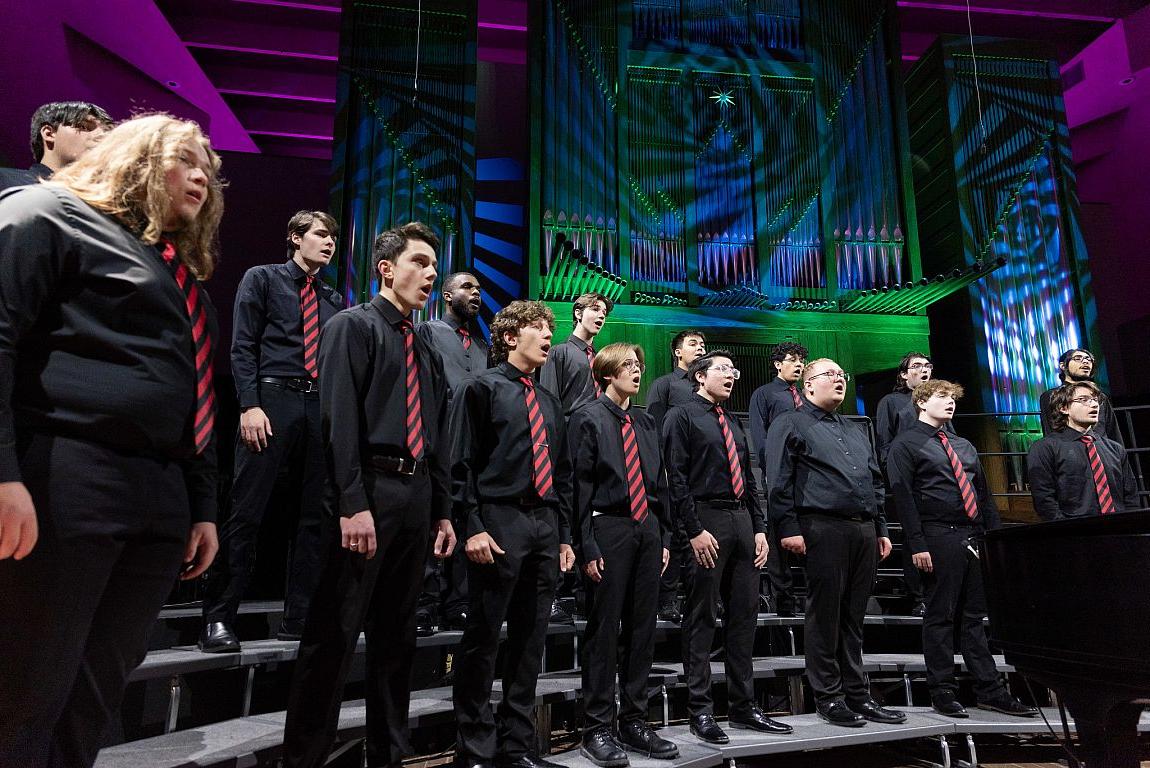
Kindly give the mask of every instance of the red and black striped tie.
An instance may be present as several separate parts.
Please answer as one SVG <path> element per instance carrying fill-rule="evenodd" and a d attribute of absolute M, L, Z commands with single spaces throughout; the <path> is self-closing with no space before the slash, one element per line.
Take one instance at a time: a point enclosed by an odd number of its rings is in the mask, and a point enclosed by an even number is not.
<path fill-rule="evenodd" d="M 473 342 L 472 341 L 471 335 L 468 329 L 461 326 L 456 332 L 462 337 L 462 346 L 465 351 L 469 350 Z"/>
<path fill-rule="evenodd" d="M 1100 514 L 1105 515 L 1115 512 L 1115 508 L 1105 468 L 1095 445 L 1095 437 L 1085 433 L 1079 440 L 1084 443 L 1100 507 Z"/>
<path fill-rule="evenodd" d="M 732 491 L 735 498 L 741 499 L 745 492 L 744 477 L 733 434 L 726 419 L 723 407 L 715 406 L 718 421 L 728 460 Z"/>
<path fill-rule="evenodd" d="M 318 301 L 314 285 L 315 277 L 308 274 L 300 290 L 300 301 L 302 321 L 304 364 L 305 368 L 312 379 L 318 379 L 318 356 L 319 324 Z"/>
<path fill-rule="evenodd" d="M 406 429 L 406 445 L 413 459 L 417 461 L 423 458 L 424 450 L 424 438 L 421 411 L 421 401 L 419 367 L 414 348 L 414 333 L 412 323 L 408 320 L 402 320 L 401 329 L 404 336 L 404 341 L 406 368 L 406 400 L 407 406 Z"/>
<path fill-rule="evenodd" d="M 207 315 L 200 298 L 198 282 L 183 263 L 177 258 L 174 244 L 164 239 L 162 258 L 174 272 L 176 281 L 185 296 L 185 306 L 191 323 L 196 372 L 196 408 L 193 426 L 195 453 L 202 453 L 210 441 L 214 424 L 216 402 L 213 383 L 212 341 L 207 326 Z"/>
<path fill-rule="evenodd" d="M 525 399 L 529 421 L 533 455 L 533 479 L 536 492 L 541 499 L 547 497 L 553 487 L 552 464 L 550 457 L 547 432 L 543 416 L 534 388 L 534 381 L 527 377 L 520 377 L 520 381 L 525 387 Z"/>
<path fill-rule="evenodd" d="M 594 378 L 593 367 L 595 352 L 592 346 L 588 345 L 585 351 L 591 371 L 591 376 L 596 398 L 602 395 L 602 390 L 597 380 Z"/>
<path fill-rule="evenodd" d="M 976 497 L 968 476 L 957 454 L 951 446 L 945 432 L 940 431 L 936 434 L 940 440 L 948 459 L 959 488 L 963 503 L 965 513 L 969 519 L 973 520 L 979 514 Z"/>
<path fill-rule="evenodd" d="M 802 401 L 795 385 L 793 384 L 787 386 L 792 398 L 794 407 L 797 410 L 802 408 Z"/>
<path fill-rule="evenodd" d="M 630 415 L 625 415 L 621 423 L 621 430 L 626 476 L 630 505 L 630 517 L 638 523 L 642 523 L 648 516 L 648 505 L 637 440 Z"/>

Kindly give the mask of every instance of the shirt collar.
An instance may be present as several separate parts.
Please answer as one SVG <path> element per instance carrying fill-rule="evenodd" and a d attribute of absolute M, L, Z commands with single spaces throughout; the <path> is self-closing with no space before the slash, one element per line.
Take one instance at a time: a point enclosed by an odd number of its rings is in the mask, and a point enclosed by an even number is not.
<path fill-rule="evenodd" d="M 383 315 L 384 319 L 392 326 L 397 327 L 405 320 L 410 322 L 410 317 L 406 317 L 388 300 L 380 294 L 377 294 L 371 299 L 370 304 Z"/>
<path fill-rule="evenodd" d="M 308 274 L 292 259 L 288 259 L 285 265 L 285 267 L 291 280 L 298 282 Z"/>
<path fill-rule="evenodd" d="M 924 421 L 916 420 L 910 427 L 910 429 L 916 430 L 924 434 L 933 435 L 941 431 L 945 431 L 946 428 L 945 424 L 939 427 L 934 427 Z"/>
<path fill-rule="evenodd" d="M 679 379 L 686 379 L 688 371 L 677 366 L 672 370 L 672 376 Z"/>
<path fill-rule="evenodd" d="M 575 334 L 571 334 L 566 341 L 575 345 L 581 351 L 587 352 L 586 351 L 593 346 L 584 341 Z"/>
<path fill-rule="evenodd" d="M 810 406 L 799 410 L 805 412 L 817 420 L 825 420 L 838 421 L 841 417 L 837 411 L 828 412 L 816 406 L 808 401 L 804 401 L 804 406 Z"/>
<path fill-rule="evenodd" d="M 605 393 L 596 398 L 600 402 L 605 406 L 607 410 L 615 416 L 621 421 L 629 416 L 629 411 L 623 409 L 618 405 Z"/>
<path fill-rule="evenodd" d="M 1079 440 L 1085 435 L 1091 435 L 1097 443 L 1100 438 L 1099 434 L 1095 433 L 1093 427 L 1085 432 L 1080 432 L 1068 426 L 1054 431 L 1050 434 L 1062 440 L 1074 442 Z"/>
<path fill-rule="evenodd" d="M 31 165 L 28 170 L 36 179 L 50 179 L 54 174 L 53 170 L 46 165 L 40 162 L 36 162 Z"/>
<path fill-rule="evenodd" d="M 532 374 L 526 374 L 519 370 L 516 366 L 505 360 L 495 367 L 509 380 L 516 381 L 524 377 L 533 378 Z"/>

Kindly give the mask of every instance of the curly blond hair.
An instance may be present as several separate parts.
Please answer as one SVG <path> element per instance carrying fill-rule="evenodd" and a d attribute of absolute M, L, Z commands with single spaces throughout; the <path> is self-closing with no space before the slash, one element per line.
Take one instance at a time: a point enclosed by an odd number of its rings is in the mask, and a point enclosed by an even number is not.
<path fill-rule="evenodd" d="M 181 162 L 181 149 L 186 141 L 198 142 L 209 158 L 207 194 L 196 220 L 175 234 L 173 240 L 182 261 L 200 280 L 209 279 L 216 265 L 218 228 L 223 212 L 223 181 L 218 177 L 221 161 L 197 123 L 159 113 L 135 117 L 119 124 L 103 137 L 97 145 L 54 175 L 48 183 L 66 188 L 92 207 L 117 219 L 144 243 L 151 245 L 160 241 L 169 204 L 165 173 Z"/>

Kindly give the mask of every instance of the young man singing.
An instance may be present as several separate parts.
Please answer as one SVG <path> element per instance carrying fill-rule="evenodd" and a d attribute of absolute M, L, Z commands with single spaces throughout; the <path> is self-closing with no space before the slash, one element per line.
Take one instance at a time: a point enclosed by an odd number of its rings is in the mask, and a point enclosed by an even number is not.
<path fill-rule="evenodd" d="M 598 351 L 592 371 L 604 394 L 572 415 L 568 430 L 574 476 L 574 514 L 578 555 L 593 589 L 584 647 L 583 690 L 586 724 L 580 752 L 598 766 L 613 768 L 629 764 L 625 750 L 660 759 L 673 759 L 679 755 L 676 745 L 658 736 L 646 721 L 649 673 L 653 657 L 659 575 L 668 563 L 670 531 L 667 488 L 658 432 L 650 415 L 631 408 L 631 398 L 638 392 L 644 368 L 643 350 L 635 344 L 613 343 Z M 619 698 L 618 739 L 614 737 L 616 676 L 622 681 Z"/>
<path fill-rule="evenodd" d="M 456 765 L 508 768 L 555 768 L 532 752 L 535 692 L 557 576 L 574 566 L 570 529 L 571 478 L 563 410 L 559 398 L 535 384 L 533 374 L 548 359 L 554 322 L 552 312 L 539 302 L 515 301 L 497 313 L 491 325 L 492 359 L 497 366 L 464 383 L 452 402 L 453 464 L 452 473 L 455 516 L 466 542 L 470 610 L 455 660 L 453 699 L 457 728 Z M 501 628 L 507 622 L 502 700 L 496 713 L 490 701 Z"/>

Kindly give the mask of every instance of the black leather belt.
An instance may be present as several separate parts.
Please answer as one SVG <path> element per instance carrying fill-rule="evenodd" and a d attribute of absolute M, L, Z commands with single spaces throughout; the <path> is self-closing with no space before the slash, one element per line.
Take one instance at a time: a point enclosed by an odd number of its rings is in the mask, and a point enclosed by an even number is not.
<path fill-rule="evenodd" d="M 401 475 L 410 476 L 426 466 L 426 461 L 417 461 L 409 457 L 404 457 L 381 455 L 371 455 L 368 460 L 372 467 L 380 471 Z"/>
<path fill-rule="evenodd" d="M 259 382 L 263 384 L 267 384 L 280 387 L 294 392 L 305 393 L 319 393 L 319 387 L 318 380 L 300 377 L 260 377 Z"/>
<path fill-rule="evenodd" d="M 744 501 L 735 499 L 711 498 L 713 499 L 698 499 L 697 502 L 712 508 L 727 510 L 736 510 L 744 507 Z"/>

